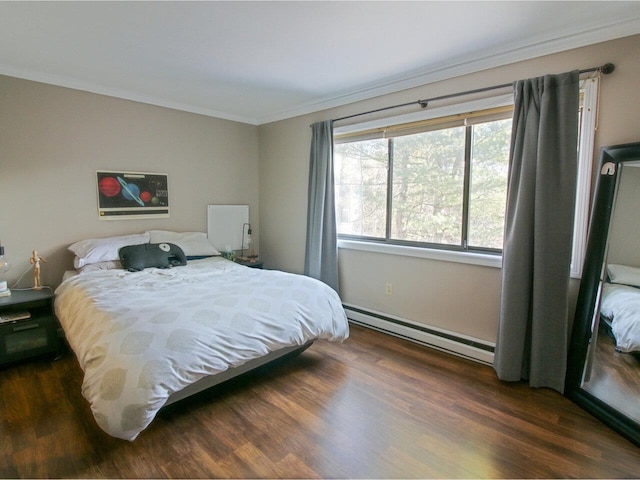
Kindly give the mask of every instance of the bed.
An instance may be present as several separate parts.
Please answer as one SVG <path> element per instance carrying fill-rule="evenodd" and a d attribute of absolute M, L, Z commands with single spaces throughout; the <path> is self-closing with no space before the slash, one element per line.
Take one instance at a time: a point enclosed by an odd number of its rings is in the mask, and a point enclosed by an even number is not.
<path fill-rule="evenodd" d="M 147 268 L 134 272 L 127 271 L 115 260 L 107 260 L 95 255 L 91 263 L 82 260 L 88 256 L 76 249 L 76 271 L 67 275 L 56 291 L 55 312 L 84 373 L 82 393 L 89 403 L 97 424 L 111 436 L 132 441 L 148 426 L 162 407 L 273 359 L 308 347 L 315 340 L 343 341 L 349 334 L 347 319 L 337 293 L 322 282 L 305 276 L 243 266 L 218 256 L 189 256 L 186 265 L 172 268 Z M 118 240 L 117 246 L 133 239 Z"/>
<path fill-rule="evenodd" d="M 602 295 L 600 306 L 600 314 L 602 320 L 610 331 L 615 341 L 617 351 L 627 353 L 640 351 L 640 269 L 624 265 L 613 264 L 607 266 L 608 281 L 603 284 Z"/>

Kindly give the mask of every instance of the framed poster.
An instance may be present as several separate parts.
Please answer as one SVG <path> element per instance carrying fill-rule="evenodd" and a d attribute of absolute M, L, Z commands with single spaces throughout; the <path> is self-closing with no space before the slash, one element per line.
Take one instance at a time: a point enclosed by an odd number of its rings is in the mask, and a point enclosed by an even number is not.
<path fill-rule="evenodd" d="M 97 171 L 98 212 L 100 220 L 139 219 L 144 218 L 160 218 L 169 217 L 168 175 L 159 173 L 124 172 L 118 171 Z"/>

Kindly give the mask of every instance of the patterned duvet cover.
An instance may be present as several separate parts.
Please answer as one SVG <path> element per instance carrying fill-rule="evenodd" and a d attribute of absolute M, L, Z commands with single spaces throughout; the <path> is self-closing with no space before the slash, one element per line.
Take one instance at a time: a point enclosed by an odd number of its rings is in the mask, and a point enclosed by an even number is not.
<path fill-rule="evenodd" d="M 603 283 L 602 299 L 600 308 L 601 314 L 608 318 L 612 321 L 611 329 L 616 341 L 616 349 L 621 352 L 628 353 L 636 351 L 640 351 L 640 289 L 632 286 L 607 283 Z"/>
<path fill-rule="evenodd" d="M 84 373 L 82 393 L 89 402 L 97 424 L 112 436 L 132 441 L 148 426 L 170 395 L 206 376 L 216 374 L 285 347 L 300 345 L 315 339 L 341 341 L 349 337 L 348 323 L 338 294 L 323 283 L 305 276 L 245 267 L 219 257 L 191 261 L 185 266 L 165 270 L 152 268 L 137 272 L 121 270 L 104 270 L 79 274 L 65 280 L 56 291 L 55 311 Z"/>

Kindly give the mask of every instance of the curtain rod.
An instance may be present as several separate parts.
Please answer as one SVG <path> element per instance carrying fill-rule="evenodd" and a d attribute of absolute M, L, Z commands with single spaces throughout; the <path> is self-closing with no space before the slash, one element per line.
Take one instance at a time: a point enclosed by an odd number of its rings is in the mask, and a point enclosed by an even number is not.
<path fill-rule="evenodd" d="M 507 87 L 512 86 L 513 82 L 504 84 L 487 87 L 456 93 L 444 95 L 427 99 L 414 101 L 368 111 L 350 115 L 331 120 L 336 122 L 356 117 L 393 109 L 414 105 L 420 105 L 420 107 L 424 109 L 428 106 L 429 102 L 484 92 Z M 606 63 L 604 65 L 583 70 L 579 70 L 579 74 L 582 74 L 596 72 L 600 72 L 606 75 L 611 74 L 615 69 L 615 65 L 611 63 Z"/>

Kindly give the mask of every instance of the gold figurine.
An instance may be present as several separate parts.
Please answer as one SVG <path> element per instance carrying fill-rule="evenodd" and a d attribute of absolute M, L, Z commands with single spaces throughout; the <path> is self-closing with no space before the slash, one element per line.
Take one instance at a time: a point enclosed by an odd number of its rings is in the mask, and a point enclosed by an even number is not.
<path fill-rule="evenodd" d="M 34 290 L 39 290 L 43 287 L 41 285 L 40 274 L 40 261 L 44 261 L 46 264 L 47 260 L 45 258 L 38 255 L 36 250 L 34 250 L 31 259 L 30 257 L 30 262 L 33 266 L 34 272 Z"/>

